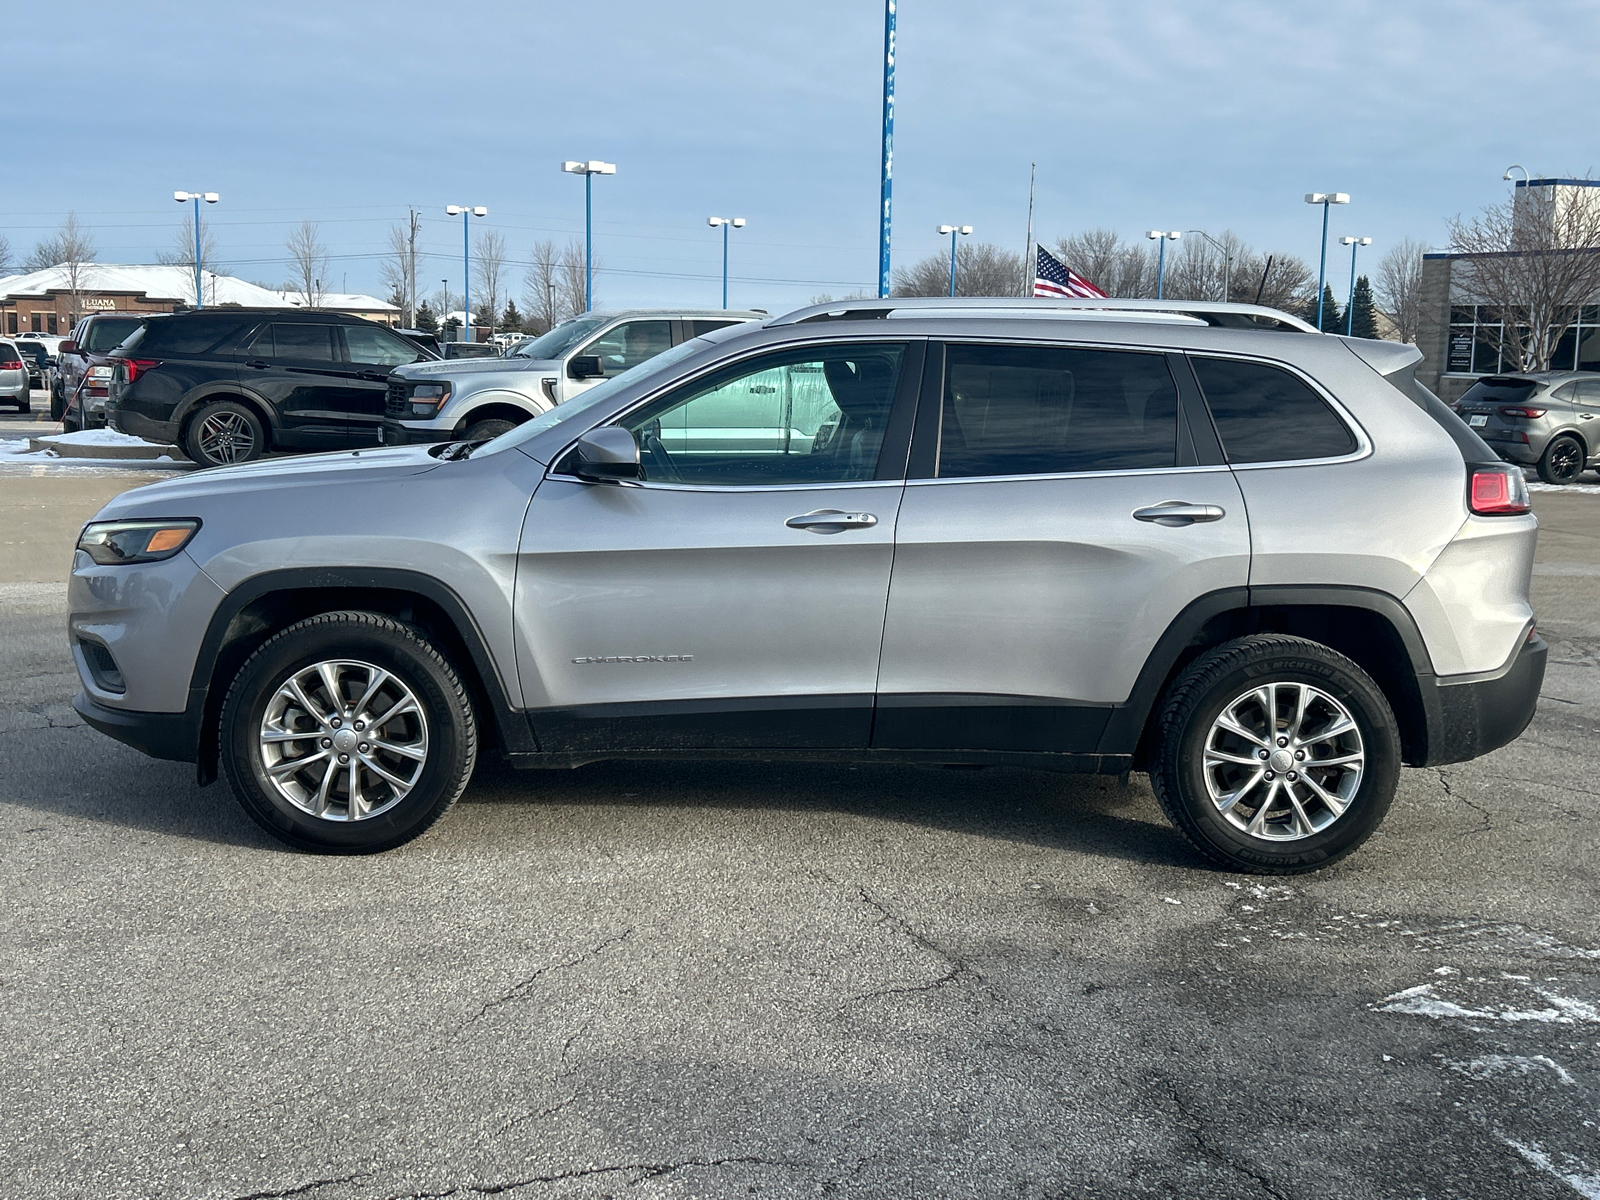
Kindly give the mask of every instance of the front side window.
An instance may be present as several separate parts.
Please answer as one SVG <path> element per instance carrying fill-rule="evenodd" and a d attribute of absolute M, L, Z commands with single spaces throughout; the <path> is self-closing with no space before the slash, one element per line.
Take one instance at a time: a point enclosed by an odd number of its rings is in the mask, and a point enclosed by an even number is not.
<path fill-rule="evenodd" d="M 944 478 L 1046 474 L 1163 468 L 1176 465 L 1178 394 L 1163 355 L 1151 353 L 1048 347 L 952 345 L 947 350 L 938 476 Z"/>
<path fill-rule="evenodd" d="M 671 323 L 665 320 L 643 320 L 627 322 L 608 331 L 586 346 L 581 353 L 599 356 L 604 374 L 610 376 L 632 368 L 671 348 Z"/>
<path fill-rule="evenodd" d="M 1193 357 L 1192 361 L 1229 462 L 1238 464 L 1334 458 L 1354 452 L 1358 444 L 1353 434 L 1317 393 L 1296 376 L 1283 369 L 1266 364 L 1232 359 Z"/>
<path fill-rule="evenodd" d="M 639 442 L 645 479 L 655 482 L 735 486 L 867 481 L 873 479 L 905 352 L 902 345 L 871 344 L 805 348 L 766 355 L 719 371 L 643 408 L 620 422 Z"/>
<path fill-rule="evenodd" d="M 354 363 L 378 365 L 392 367 L 416 362 L 420 356 L 416 348 L 398 337 L 376 327 L 351 325 L 343 327 L 349 359 Z"/>
<path fill-rule="evenodd" d="M 269 357 L 304 361 L 331 362 L 335 360 L 333 326 L 295 323 L 279 323 L 268 326 L 256 339 L 251 349 L 252 353 Z"/>

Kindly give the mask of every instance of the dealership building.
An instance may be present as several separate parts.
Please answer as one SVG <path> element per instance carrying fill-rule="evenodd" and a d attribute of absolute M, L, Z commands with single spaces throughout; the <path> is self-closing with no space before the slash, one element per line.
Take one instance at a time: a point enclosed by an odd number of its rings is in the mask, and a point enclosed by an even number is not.
<path fill-rule="evenodd" d="M 80 317 L 95 312 L 166 313 L 194 306 L 195 290 L 193 267 L 178 265 L 124 265 L 87 263 L 56 266 L 24 274 L 0 278 L 0 327 L 7 336 L 27 332 L 66 336 Z M 233 277 L 203 271 L 205 307 L 238 306 L 257 308 L 306 307 L 303 296 L 262 287 Z M 400 323 L 400 308 L 364 294 L 323 294 L 318 309 L 354 314 L 390 326 Z"/>
<path fill-rule="evenodd" d="M 1421 281 L 1418 345 L 1424 356 L 1416 377 L 1448 402 L 1457 399 L 1479 378 L 1511 368 L 1500 350 L 1506 313 L 1474 287 L 1474 263 L 1488 255 L 1443 252 L 1424 254 Z M 1561 209 L 1569 205 L 1593 203 L 1600 180 L 1532 179 L 1515 183 L 1515 221 L 1554 221 Z M 1550 369 L 1600 371 L 1600 297 L 1598 293 L 1576 309 L 1574 324 L 1561 336 Z M 1553 253 L 1600 254 L 1600 247 L 1588 246 L 1559 249 Z"/>

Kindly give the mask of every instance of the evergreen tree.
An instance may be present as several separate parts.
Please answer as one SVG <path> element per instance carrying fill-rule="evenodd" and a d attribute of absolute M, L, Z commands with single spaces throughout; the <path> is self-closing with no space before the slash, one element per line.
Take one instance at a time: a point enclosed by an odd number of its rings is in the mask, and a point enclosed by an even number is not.
<path fill-rule="evenodd" d="M 1344 329 L 1343 313 L 1329 284 L 1325 284 L 1323 296 L 1323 306 L 1321 330 L 1326 333 L 1342 333 Z M 1314 305 L 1306 318 L 1312 323 L 1316 324 L 1316 313 Z"/>
<path fill-rule="evenodd" d="M 461 320 L 457 317 L 451 314 L 445 321 L 439 331 L 447 336 L 446 340 L 453 340 L 455 335 L 461 328 Z"/>
<path fill-rule="evenodd" d="M 1363 275 L 1357 279 L 1347 319 L 1351 335 L 1358 338 L 1377 339 L 1379 335 L 1376 310 L 1370 282 L 1367 276 Z"/>
<path fill-rule="evenodd" d="M 522 331 L 525 323 L 524 318 L 515 304 L 514 300 L 508 300 L 501 322 L 501 327 L 507 331 Z"/>
<path fill-rule="evenodd" d="M 423 301 L 417 310 L 415 319 L 417 323 L 417 328 L 423 332 L 434 333 L 438 331 L 438 318 L 428 301 Z"/>

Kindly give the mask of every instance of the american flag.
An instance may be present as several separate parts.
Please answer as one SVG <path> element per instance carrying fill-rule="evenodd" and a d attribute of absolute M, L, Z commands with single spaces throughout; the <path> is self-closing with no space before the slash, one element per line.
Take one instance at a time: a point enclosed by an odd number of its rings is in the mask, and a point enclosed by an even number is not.
<path fill-rule="evenodd" d="M 1036 273 L 1033 292 L 1034 297 L 1098 298 L 1107 297 L 1107 293 L 1088 280 L 1074 272 L 1042 247 L 1037 247 Z"/>

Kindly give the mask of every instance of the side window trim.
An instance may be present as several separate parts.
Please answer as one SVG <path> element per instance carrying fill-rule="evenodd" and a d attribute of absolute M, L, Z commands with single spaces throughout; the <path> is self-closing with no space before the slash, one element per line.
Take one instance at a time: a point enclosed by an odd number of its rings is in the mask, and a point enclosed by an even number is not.
<path fill-rule="evenodd" d="M 1253 355 L 1206 351 L 1190 351 L 1185 354 L 1191 361 L 1200 358 L 1254 363 L 1284 371 L 1300 381 L 1325 403 L 1356 441 L 1356 448 L 1346 454 L 1324 457 L 1253 462 L 1227 463 L 1232 471 L 1300 466 L 1323 465 L 1355 461 L 1372 454 L 1372 444 L 1364 428 L 1351 412 L 1317 381 L 1296 366 L 1283 361 Z M 1208 418 L 1210 415 L 1209 402 L 1205 402 Z M 1194 375 L 1198 385 L 1198 372 Z"/>
<path fill-rule="evenodd" d="M 1224 467 L 1228 465 L 1227 456 L 1222 453 L 1222 441 L 1211 419 L 1211 410 L 1206 407 L 1206 400 L 1187 354 L 1167 354 L 1167 366 L 1178 386 L 1178 466 L 1183 467 Z"/>

